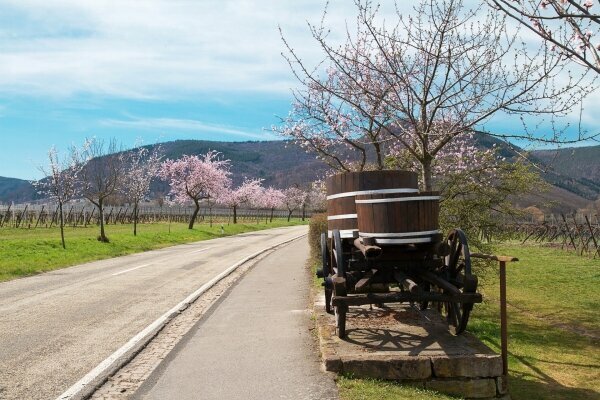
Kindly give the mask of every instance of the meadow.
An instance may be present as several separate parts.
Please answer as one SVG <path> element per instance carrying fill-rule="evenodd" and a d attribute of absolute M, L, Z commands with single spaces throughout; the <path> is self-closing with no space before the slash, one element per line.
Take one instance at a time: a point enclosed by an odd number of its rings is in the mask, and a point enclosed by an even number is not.
<path fill-rule="evenodd" d="M 289 222 L 285 219 L 274 219 L 272 223 L 252 223 L 224 224 L 216 223 L 211 226 L 207 223 L 197 223 L 194 229 L 189 230 L 186 223 L 159 223 L 138 225 L 138 234 L 134 237 L 132 224 L 112 224 L 106 226 L 106 231 L 111 243 L 102 243 L 97 240 L 99 228 L 95 226 L 65 228 L 66 250 L 61 247 L 59 228 L 40 228 L 36 229 L 6 228 L 0 229 L 0 282 L 66 267 L 86 262 L 104 259 L 161 248 L 173 245 L 210 239 L 253 231 L 292 225 L 305 224 L 299 219 L 293 219 Z"/>
<path fill-rule="evenodd" d="M 497 245 L 496 254 L 518 257 L 520 261 L 507 265 L 507 289 L 509 328 L 509 388 L 512 400 L 533 400 L 552 399 L 567 400 L 600 399 L 600 322 L 596 314 L 600 299 L 600 260 L 587 258 L 559 249 L 538 245 L 521 246 L 516 241 Z M 490 267 L 481 277 L 480 290 L 484 297 L 484 303 L 476 305 L 467 329 L 496 352 L 500 352 L 499 296 L 497 269 Z M 454 398 L 445 395 L 413 388 L 392 382 L 342 377 L 338 382 L 341 400 L 379 399 L 384 400 L 421 399 L 444 400 Z"/>

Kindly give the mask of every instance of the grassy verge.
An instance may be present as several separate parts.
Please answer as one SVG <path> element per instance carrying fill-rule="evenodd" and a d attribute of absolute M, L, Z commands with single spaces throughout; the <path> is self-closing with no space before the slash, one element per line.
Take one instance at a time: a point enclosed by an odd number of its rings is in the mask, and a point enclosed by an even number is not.
<path fill-rule="evenodd" d="M 455 397 L 447 396 L 433 391 L 421 389 L 399 384 L 395 382 L 370 379 L 354 379 L 346 377 L 340 377 L 337 382 L 341 400 L 370 400 L 374 399 L 381 400 L 447 400 L 456 399 Z"/>
<path fill-rule="evenodd" d="M 517 243 L 506 243 L 498 247 L 496 254 L 516 256 L 521 261 L 508 265 L 507 277 L 509 309 L 509 384 L 512 398 L 516 400 L 559 399 L 600 399 L 600 324 L 597 314 L 597 307 L 600 303 L 600 260 L 594 260 L 557 249 L 532 245 L 522 246 Z M 454 397 L 386 381 L 340 377 L 338 384 L 341 400 L 378 399 L 384 400 L 415 399 L 447 400 Z M 486 302 L 475 306 L 468 329 L 495 351 L 500 352 L 499 304 L 497 270 L 489 269 L 480 281 L 480 288 Z M 321 262 L 318 254 L 313 254 L 314 264 Z M 318 231 L 319 224 L 315 224 L 314 230 Z"/>
<path fill-rule="evenodd" d="M 178 244 L 204 240 L 246 232 L 285 226 L 304 224 L 299 220 L 293 220 L 289 223 L 284 220 L 275 220 L 271 223 L 224 225 L 224 234 L 221 233 L 221 224 L 216 224 L 211 227 L 207 224 L 197 224 L 193 230 L 187 229 L 187 224 L 177 223 L 163 223 L 138 225 L 138 235 L 134 237 L 132 225 L 125 224 L 109 225 L 106 228 L 111 243 L 102 243 L 97 241 L 98 230 L 96 226 L 89 227 L 65 228 L 67 250 L 61 249 L 60 236 L 58 228 L 22 229 L 6 228 L 0 229 L 0 281 L 3 281 L 66 267 L 90 261 L 103 259 L 156 249 Z"/>

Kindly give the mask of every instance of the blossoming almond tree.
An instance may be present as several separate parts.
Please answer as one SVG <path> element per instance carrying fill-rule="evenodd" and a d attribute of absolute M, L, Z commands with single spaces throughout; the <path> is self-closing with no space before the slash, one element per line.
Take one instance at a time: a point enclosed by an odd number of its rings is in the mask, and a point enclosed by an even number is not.
<path fill-rule="evenodd" d="M 283 207 L 285 197 L 284 193 L 280 190 L 272 187 L 264 188 L 259 198 L 260 206 L 263 208 L 270 210 L 269 222 L 273 221 L 274 210 L 278 208 Z"/>
<path fill-rule="evenodd" d="M 287 58 L 294 73 L 304 84 L 303 96 L 295 96 L 297 102 L 281 131 L 307 147 L 315 147 L 317 152 L 329 151 L 337 155 L 350 138 L 360 142 L 376 155 L 378 147 L 391 143 L 402 146 L 417 162 L 423 190 L 432 190 L 433 162 L 443 148 L 459 137 L 465 135 L 486 133 L 506 139 L 519 138 L 537 142 L 566 143 L 585 139 L 584 134 L 574 139 L 566 139 L 560 130 L 532 131 L 525 126 L 517 131 L 498 132 L 487 129 L 486 124 L 497 113 L 521 121 L 528 115 L 553 117 L 567 114 L 587 93 L 578 80 L 568 76 L 561 82 L 559 74 L 565 63 L 559 55 L 548 54 L 540 50 L 538 58 L 518 43 L 517 37 L 508 33 L 503 15 L 490 10 L 484 14 L 482 8 L 466 9 L 460 0 L 422 0 L 407 17 L 398 11 L 397 24 L 389 26 L 379 22 L 378 10 L 370 1 L 356 0 L 358 15 L 357 34 L 348 32 L 345 43 L 340 46 L 330 43 L 326 26 L 311 26 L 311 33 L 324 54 L 324 65 L 352 84 L 332 84 L 332 73 L 308 66 L 286 41 Z M 371 105 L 378 105 L 368 125 L 362 125 L 367 132 L 379 132 L 376 136 L 347 133 L 335 127 L 343 125 L 356 114 L 369 115 Z M 369 168 L 360 158 L 338 157 L 331 165 L 342 171 Z M 325 118 L 321 108 L 315 106 L 315 99 L 325 98 L 329 111 Z M 379 161 L 375 161 L 374 168 L 381 168 Z M 322 96 L 312 95 L 322 91 Z"/>
<path fill-rule="evenodd" d="M 299 188 L 294 186 L 283 190 L 283 196 L 284 194 L 283 203 L 284 207 L 286 208 L 288 212 L 287 221 L 289 222 L 294 211 L 301 207 L 305 204 L 307 196 L 306 192 Z"/>
<path fill-rule="evenodd" d="M 81 158 L 79 155 L 80 150 L 71 145 L 68 156 L 61 159 L 54 145 L 48 152 L 48 167 L 39 167 L 40 171 L 47 177 L 43 179 L 33 183 L 37 190 L 41 193 L 56 201 L 58 205 L 59 222 L 62 247 L 66 249 L 64 233 L 64 222 L 63 205 L 74 197 L 77 192 L 77 179 L 82 167 Z"/>
<path fill-rule="evenodd" d="M 245 178 L 242 184 L 237 188 L 228 187 L 221 193 L 217 199 L 217 202 L 231 208 L 233 213 L 233 223 L 237 225 L 237 210 L 239 206 L 246 204 L 255 203 L 260 196 L 263 189 L 261 185 L 262 179 L 249 179 Z"/>
<path fill-rule="evenodd" d="M 117 191 L 122 181 L 123 173 L 124 157 L 120 147 L 114 138 L 107 142 L 93 138 L 86 142 L 85 150 L 81 154 L 81 162 L 85 164 L 78 175 L 82 194 L 89 201 L 98 209 L 100 225 L 100 235 L 97 239 L 102 242 L 110 242 L 105 233 L 104 208 L 106 200 Z"/>
<path fill-rule="evenodd" d="M 220 196 L 230 184 L 230 170 L 229 172 L 230 161 L 219 159 L 219 153 L 215 151 L 210 151 L 202 157 L 185 155 L 181 158 L 177 160 L 167 160 L 162 163 L 158 176 L 166 180 L 170 183 L 170 195 L 173 196 L 173 201 L 182 204 L 188 204 L 190 201 L 194 203 L 195 208 L 189 222 L 189 229 L 193 229 L 194 223 L 200 209 L 200 201 L 213 198 L 214 199 L 219 198 Z"/>
<path fill-rule="evenodd" d="M 487 0 L 492 7 L 502 12 L 547 42 L 550 50 L 587 68 L 600 75 L 600 16 L 593 0 L 525 0 L 521 1 L 507 0 Z"/>
<path fill-rule="evenodd" d="M 126 165 L 121 188 L 125 196 L 133 205 L 134 236 L 137 236 L 137 226 L 140 201 L 149 193 L 151 180 L 157 175 L 161 164 L 160 147 L 156 147 L 151 151 L 146 147 L 140 147 L 127 154 Z"/>

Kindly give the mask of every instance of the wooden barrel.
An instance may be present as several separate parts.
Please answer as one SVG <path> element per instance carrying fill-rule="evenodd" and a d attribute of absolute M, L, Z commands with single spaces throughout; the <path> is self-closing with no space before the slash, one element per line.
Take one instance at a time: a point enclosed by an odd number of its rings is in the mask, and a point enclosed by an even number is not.
<path fill-rule="evenodd" d="M 339 229 L 342 237 L 347 238 L 358 237 L 358 228 L 355 198 L 360 195 L 395 194 L 413 194 L 418 193 L 418 181 L 416 173 L 408 171 L 390 171 L 372 171 L 350 172 L 340 174 L 329 177 L 326 181 L 327 195 L 328 227 L 328 232 L 330 237 L 334 229 Z"/>
<path fill-rule="evenodd" d="M 365 238 L 374 238 L 376 243 L 381 245 L 394 244 L 405 244 L 428 243 L 433 241 L 435 237 L 439 235 L 439 192 L 421 192 L 410 194 L 369 194 L 356 197 L 357 222 L 359 231 L 359 236 Z"/>

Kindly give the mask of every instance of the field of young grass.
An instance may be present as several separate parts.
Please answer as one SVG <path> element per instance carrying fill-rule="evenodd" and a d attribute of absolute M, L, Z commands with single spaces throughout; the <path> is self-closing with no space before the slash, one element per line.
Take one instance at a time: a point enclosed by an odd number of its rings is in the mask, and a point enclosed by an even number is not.
<path fill-rule="evenodd" d="M 512 399 L 517 400 L 567 399 L 571 400 L 600 399 L 600 320 L 597 315 L 600 304 L 600 260 L 581 257 L 574 253 L 555 248 L 533 245 L 521 246 L 517 241 L 497 246 L 496 254 L 519 257 L 520 262 L 507 264 L 507 288 L 509 328 L 509 387 Z M 499 292 L 497 266 L 493 265 L 480 274 L 480 289 L 484 297 L 484 304 L 476 304 L 469 323 L 468 329 L 496 352 L 500 352 Z M 377 399 L 382 400 L 447 400 L 453 397 L 398 384 L 394 382 L 340 377 L 338 384 L 341 400 Z M 314 230 L 324 223 L 317 220 Z M 316 244 L 316 235 L 312 234 L 312 241 Z M 314 263 L 319 263 L 318 257 L 314 257 Z"/>
<path fill-rule="evenodd" d="M 301 220 L 295 219 L 288 223 L 285 219 L 277 219 L 270 223 L 245 223 L 223 225 L 224 233 L 221 233 L 221 224 L 215 224 L 211 227 L 207 224 L 197 223 L 192 231 L 187 228 L 187 224 L 179 223 L 163 223 L 138 225 L 138 234 L 134 237 L 132 225 L 127 224 L 107 225 L 106 231 L 111 243 L 101 243 L 96 239 L 99 233 L 99 228 L 95 226 L 85 227 L 65 227 L 66 250 L 61 247 L 59 228 L 18 229 L 12 228 L 0 228 L 0 282 L 91 261 L 103 259 L 156 249 L 173 245 L 216 238 L 246 232 L 285 226 L 303 224 Z"/>

